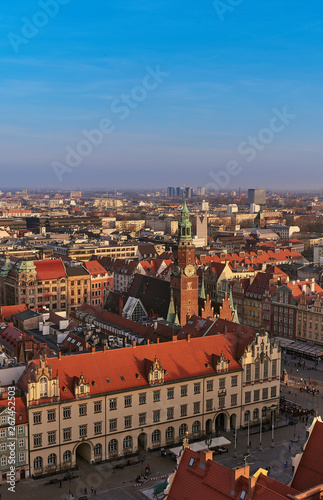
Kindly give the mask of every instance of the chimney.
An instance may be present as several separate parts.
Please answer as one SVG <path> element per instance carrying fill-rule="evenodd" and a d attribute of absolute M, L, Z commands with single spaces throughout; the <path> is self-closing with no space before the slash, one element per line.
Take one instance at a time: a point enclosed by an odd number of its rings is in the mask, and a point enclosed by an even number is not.
<path fill-rule="evenodd" d="M 136 341 L 133 341 L 132 346 L 134 349 L 136 346 Z"/>
<path fill-rule="evenodd" d="M 148 338 L 146 341 L 146 345 L 149 345 L 150 344 L 150 340 Z"/>
<path fill-rule="evenodd" d="M 187 342 L 190 342 L 190 334 L 187 334 Z"/>
<path fill-rule="evenodd" d="M 311 287 L 311 293 L 314 293 L 315 291 L 315 282 L 312 281 L 311 284 L 310 289 Z"/>
<path fill-rule="evenodd" d="M 94 353 L 95 353 L 95 349 L 96 350 L 94 345 L 93 347 L 92 345 L 91 352 Z"/>
<path fill-rule="evenodd" d="M 106 345 L 103 345 L 103 352 L 106 352 Z"/>
<path fill-rule="evenodd" d="M 157 344 L 159 344 L 159 338 L 157 338 Z"/>
<path fill-rule="evenodd" d="M 58 359 L 61 360 L 61 351 L 59 351 L 58 354 Z"/>
<path fill-rule="evenodd" d="M 306 284 L 303 284 L 302 287 L 302 292 L 306 294 Z"/>
<path fill-rule="evenodd" d="M 87 341 L 85 344 L 85 349 L 88 350 L 89 348 L 89 344 Z"/>
<path fill-rule="evenodd" d="M 209 460 L 213 461 L 213 451 L 208 450 L 208 451 L 205 449 L 200 451 L 200 464 L 206 465 L 206 462 Z"/>
<path fill-rule="evenodd" d="M 172 341 L 173 343 L 177 342 L 177 336 L 175 335 L 172 336 Z"/>

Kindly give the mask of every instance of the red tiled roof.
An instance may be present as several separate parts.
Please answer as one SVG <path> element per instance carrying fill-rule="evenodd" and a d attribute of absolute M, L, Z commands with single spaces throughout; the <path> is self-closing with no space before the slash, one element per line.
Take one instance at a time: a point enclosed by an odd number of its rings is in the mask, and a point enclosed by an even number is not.
<path fill-rule="evenodd" d="M 60 259 L 53 260 L 46 260 L 34 261 L 37 273 L 37 280 L 47 280 L 58 279 L 66 276 L 65 267 Z"/>
<path fill-rule="evenodd" d="M 16 425 L 20 425 L 28 422 L 27 414 L 26 399 L 24 396 L 22 397 L 16 397 L 15 400 L 15 409 L 16 413 L 15 415 Z M 7 408 L 8 406 L 9 401 L 6 399 L 2 399 L 4 400 L 0 400 L 0 409 L 3 408 Z"/>
<path fill-rule="evenodd" d="M 107 274 L 107 270 L 96 260 L 90 260 L 92 261 L 85 262 L 84 265 L 91 275 L 103 274 Z"/>
<path fill-rule="evenodd" d="M 306 446 L 292 482 L 291 486 L 301 491 L 307 490 L 315 486 L 323 483 L 323 466 L 322 459 L 323 437 L 323 423 L 319 421 L 316 421 L 315 425 L 307 442 Z"/>
<path fill-rule="evenodd" d="M 28 307 L 24 304 L 20 304 L 16 305 L 6 306 L 1 306 L 0 309 L 0 315 L 3 320 L 7 320 L 10 321 L 12 320 L 12 316 L 21 312 L 25 311 Z"/>
<path fill-rule="evenodd" d="M 85 379 L 90 382 L 91 395 L 126 390 L 139 387 L 148 386 L 148 372 L 156 356 L 167 374 L 165 372 L 165 383 L 171 383 L 175 381 L 200 376 L 215 375 L 214 356 L 221 356 L 221 351 L 230 362 L 228 371 L 241 370 L 240 364 L 235 360 L 230 351 L 223 334 L 211 337 L 160 343 L 113 350 L 101 351 L 67 356 L 48 358 L 46 362 L 52 367 L 52 372 L 59 375 L 60 393 L 60 400 L 74 399 L 74 381 L 79 378 L 82 372 Z M 26 391 L 28 378 L 32 377 L 39 360 L 34 360 L 28 366 L 17 385 Z"/>

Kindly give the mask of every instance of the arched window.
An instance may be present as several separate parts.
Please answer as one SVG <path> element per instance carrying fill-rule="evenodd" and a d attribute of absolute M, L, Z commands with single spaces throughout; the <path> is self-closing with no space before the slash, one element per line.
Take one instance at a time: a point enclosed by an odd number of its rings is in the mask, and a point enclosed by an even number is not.
<path fill-rule="evenodd" d="M 245 412 L 244 417 L 244 421 L 247 422 L 250 420 L 250 412 L 249 410 Z"/>
<path fill-rule="evenodd" d="M 71 451 L 68 450 L 64 452 L 63 455 L 63 461 L 64 463 L 72 461 L 71 460 Z"/>
<path fill-rule="evenodd" d="M 187 429 L 187 424 L 184 424 L 183 422 L 179 428 L 179 435 L 182 436 L 186 434 L 188 427 Z"/>
<path fill-rule="evenodd" d="M 43 461 L 42 457 L 38 456 L 34 459 L 34 469 L 41 469 L 43 466 Z"/>
<path fill-rule="evenodd" d="M 47 396 L 47 389 L 48 381 L 46 377 L 41 377 L 40 380 L 40 397 L 44 397 Z"/>
<path fill-rule="evenodd" d="M 159 430 L 157 429 L 153 431 L 152 436 L 152 442 L 159 442 L 160 440 L 160 434 L 161 434 Z"/>
<path fill-rule="evenodd" d="M 53 453 L 48 456 L 48 466 L 51 466 L 56 465 L 56 454 Z"/>
<path fill-rule="evenodd" d="M 123 449 L 127 449 L 132 448 L 132 437 L 128 435 L 128 436 L 125 437 L 123 441 Z"/>
<path fill-rule="evenodd" d="M 113 439 L 109 441 L 108 447 L 108 451 L 111 452 L 117 452 L 118 448 L 118 441 L 115 439 Z"/>
<path fill-rule="evenodd" d="M 99 443 L 94 446 L 94 456 L 102 455 L 102 445 Z"/>
<path fill-rule="evenodd" d="M 154 370 L 154 380 L 158 380 L 158 370 L 156 370 L 158 369 Z"/>
<path fill-rule="evenodd" d="M 262 410 L 262 418 L 266 418 L 267 414 L 267 407 L 263 407 Z"/>
<path fill-rule="evenodd" d="M 256 409 L 254 409 L 253 414 L 253 419 L 256 420 L 259 418 L 259 411 L 256 407 Z"/>
<path fill-rule="evenodd" d="M 166 439 L 173 439 L 174 437 L 174 428 L 172 427 L 168 427 L 166 430 Z"/>
<path fill-rule="evenodd" d="M 200 423 L 199 421 L 195 421 L 192 426 L 192 432 L 194 433 L 198 433 L 200 430 Z"/>

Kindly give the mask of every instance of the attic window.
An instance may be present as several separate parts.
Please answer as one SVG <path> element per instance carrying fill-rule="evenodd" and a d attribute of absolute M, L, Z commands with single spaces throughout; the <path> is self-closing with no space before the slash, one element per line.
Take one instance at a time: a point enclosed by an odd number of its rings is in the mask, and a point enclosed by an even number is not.
<path fill-rule="evenodd" d="M 19 417 L 18 417 L 20 421 L 21 421 L 23 417 L 21 416 L 23 415 L 19 414 Z"/>
<path fill-rule="evenodd" d="M 92 384 L 95 388 L 96 386 L 96 382 L 94 381 L 92 381 Z"/>
<path fill-rule="evenodd" d="M 123 375 L 120 376 L 120 377 L 123 382 L 125 379 Z"/>
<path fill-rule="evenodd" d="M 67 392 L 67 389 L 64 385 L 63 388 L 63 392 Z"/>
<path fill-rule="evenodd" d="M 108 378 L 106 379 L 107 383 L 110 383 L 110 379 Z"/>
<path fill-rule="evenodd" d="M 191 467 L 193 466 L 195 459 L 192 457 L 190 460 L 188 465 Z"/>
<path fill-rule="evenodd" d="M 239 500 L 244 500 L 246 496 L 246 492 L 247 494 L 246 490 L 242 490 L 240 495 Z"/>

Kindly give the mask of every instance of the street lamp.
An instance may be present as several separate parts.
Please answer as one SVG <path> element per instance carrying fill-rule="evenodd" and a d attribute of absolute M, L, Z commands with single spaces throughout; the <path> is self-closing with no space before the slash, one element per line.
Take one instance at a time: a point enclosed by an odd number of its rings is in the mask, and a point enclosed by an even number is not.
<path fill-rule="evenodd" d="M 234 449 L 235 447 L 234 452 L 234 456 L 236 459 L 237 455 L 237 418 L 236 416 L 235 429 L 235 434 L 234 439 L 235 437 Z"/>
<path fill-rule="evenodd" d="M 248 426 L 247 441 L 247 448 L 249 451 L 250 445 L 251 447 L 250 440 L 250 411 L 248 414 Z"/>
<path fill-rule="evenodd" d="M 140 466 L 140 476 L 143 477 L 143 465 L 145 458 L 145 457 L 144 453 L 140 452 L 139 456 Z"/>
<path fill-rule="evenodd" d="M 276 407 L 274 406 L 271 408 L 272 412 L 272 436 L 271 447 L 274 447 L 274 421 L 275 411 Z"/>
<path fill-rule="evenodd" d="M 260 411 L 260 428 L 259 443 L 259 450 L 262 450 L 262 411 Z"/>
<path fill-rule="evenodd" d="M 209 449 L 212 443 L 212 434 L 208 434 L 206 439 L 205 442 L 208 447 L 208 449 Z"/>

